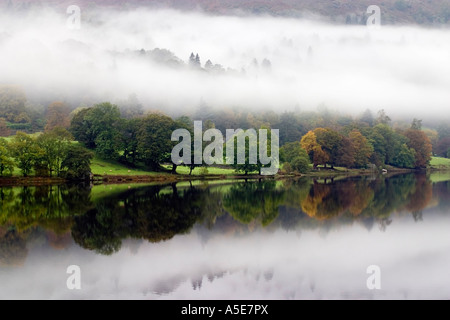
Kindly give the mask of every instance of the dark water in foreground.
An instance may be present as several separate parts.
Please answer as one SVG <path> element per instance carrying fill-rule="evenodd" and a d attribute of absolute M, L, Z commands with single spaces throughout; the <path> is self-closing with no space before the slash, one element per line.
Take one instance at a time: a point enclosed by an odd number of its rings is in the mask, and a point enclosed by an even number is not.
<path fill-rule="evenodd" d="M 426 175 L 409 174 L 386 178 L 366 177 L 332 181 L 317 181 L 302 179 L 297 181 L 229 182 L 213 185 L 200 184 L 192 186 L 188 184 L 144 186 L 96 186 L 92 189 L 71 186 L 0 188 L 0 298 L 68 299 L 72 298 L 201 299 L 273 299 L 386 298 L 405 299 L 450 298 L 450 181 L 433 183 Z M 81 290 L 68 290 L 66 283 L 69 276 L 66 272 L 69 265 L 78 265 L 81 271 Z M 373 264 L 380 268 L 380 291 L 367 288 L 367 268 Z"/>

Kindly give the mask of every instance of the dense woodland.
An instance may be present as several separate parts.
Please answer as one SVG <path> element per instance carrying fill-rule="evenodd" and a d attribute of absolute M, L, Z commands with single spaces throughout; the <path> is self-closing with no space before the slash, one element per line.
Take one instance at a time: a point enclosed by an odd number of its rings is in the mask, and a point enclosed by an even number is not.
<path fill-rule="evenodd" d="M 403 168 L 419 169 L 428 167 L 432 154 L 450 158 L 450 126 L 442 125 L 435 129 L 423 128 L 421 120 L 413 119 L 411 124 L 393 122 L 383 109 L 374 114 L 369 110 L 356 117 L 329 111 L 326 107 L 319 107 L 317 112 L 297 111 L 278 113 L 271 111 L 252 112 L 240 107 L 216 110 L 202 103 L 193 114 L 173 116 L 167 115 L 160 111 L 144 112 L 144 108 L 134 96 L 120 106 L 106 102 L 87 107 L 74 107 L 63 102 L 53 102 L 40 110 L 29 103 L 25 94 L 20 88 L 3 85 L 0 89 L 0 136 L 9 137 L 0 141 L 0 175 L 9 175 L 17 166 L 23 175 L 52 176 L 71 178 L 86 177 L 89 173 L 89 162 L 95 155 L 103 159 L 119 162 L 129 167 L 139 167 L 154 171 L 163 170 L 161 164 L 171 162 L 171 151 L 176 142 L 171 141 L 171 134 L 175 129 L 185 128 L 193 132 L 193 120 L 203 120 L 203 129 L 216 128 L 224 133 L 226 129 L 271 128 L 280 130 L 280 157 L 285 171 L 305 172 L 311 169 L 340 167 L 353 168 L 383 168 L 388 165 Z M 259 171 L 259 165 L 235 165 L 236 170 L 245 173 Z"/>

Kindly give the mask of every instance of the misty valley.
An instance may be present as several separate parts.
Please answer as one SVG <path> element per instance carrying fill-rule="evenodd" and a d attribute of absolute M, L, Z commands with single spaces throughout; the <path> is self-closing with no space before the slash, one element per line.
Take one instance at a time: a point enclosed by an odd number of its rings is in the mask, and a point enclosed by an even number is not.
<path fill-rule="evenodd" d="M 218 0 L 76 0 L 0 0 L 0 300 L 15 299 L 126 299 L 157 300 L 151 307 L 154 314 L 161 312 L 170 319 L 185 315 L 216 317 L 225 314 L 269 314 L 279 319 L 275 302 L 254 300 L 351 299 L 448 299 L 450 295 L 450 129 L 449 114 L 450 90 L 450 2 L 446 0 L 330 0 Z M 158 300 L 184 300 L 167 306 Z M 247 305 L 228 300 L 249 300 Z M 209 304 L 191 300 L 209 300 Z"/>

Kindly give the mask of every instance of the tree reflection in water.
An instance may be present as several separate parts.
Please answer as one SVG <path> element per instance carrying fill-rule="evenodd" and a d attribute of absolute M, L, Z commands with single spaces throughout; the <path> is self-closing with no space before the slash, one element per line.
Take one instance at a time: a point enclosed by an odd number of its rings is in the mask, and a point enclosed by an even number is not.
<path fill-rule="evenodd" d="M 258 228 L 294 230 L 305 228 L 323 228 L 327 230 L 335 225 L 347 224 L 358 222 L 370 230 L 376 223 L 383 231 L 391 222 L 392 213 L 410 212 L 417 222 L 421 219 L 423 210 L 428 207 L 432 198 L 438 207 L 450 207 L 450 189 L 449 182 L 432 183 L 426 175 L 407 174 L 375 179 L 365 177 L 326 181 L 306 179 L 238 182 L 213 186 L 198 186 L 160 185 L 140 187 L 91 199 L 91 189 L 80 186 L 55 186 L 8 188 L 0 188 L 0 265 L 15 265 L 22 264 L 27 254 L 27 249 L 39 233 L 54 248 L 64 248 L 72 243 L 72 239 L 81 247 L 107 255 L 119 251 L 124 239 L 141 239 L 151 242 L 166 241 L 179 234 L 186 234 L 197 224 L 199 232 L 208 233 L 211 228 L 216 232 L 249 232 Z"/>

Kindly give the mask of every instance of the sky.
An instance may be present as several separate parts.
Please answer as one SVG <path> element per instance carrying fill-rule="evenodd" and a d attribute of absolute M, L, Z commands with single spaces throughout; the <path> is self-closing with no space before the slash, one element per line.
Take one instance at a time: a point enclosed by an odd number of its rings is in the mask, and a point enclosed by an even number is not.
<path fill-rule="evenodd" d="M 281 112 L 299 108 L 303 110 L 315 110 L 320 106 L 343 113 L 359 114 L 369 108 L 375 112 L 383 108 L 392 117 L 439 119 L 449 115 L 450 93 L 450 35 L 449 29 L 436 29 L 413 26 L 369 28 L 365 26 L 348 26 L 327 24 L 323 22 L 273 17 L 229 16 L 211 16 L 198 12 L 139 9 L 124 12 L 102 9 L 80 13 L 80 30 L 68 28 L 67 21 L 74 16 L 59 9 L 45 8 L 23 13 L 0 12 L 0 84 L 18 85 L 24 89 L 30 101 L 66 100 L 74 107 L 105 101 L 119 102 L 134 94 L 146 109 L 158 109 L 168 113 L 187 113 L 203 104 L 217 108 L 235 107 L 256 111 L 269 109 Z M 129 53 L 139 49 L 152 50 L 156 48 L 169 50 L 186 63 L 191 53 L 198 53 L 203 67 L 208 59 L 230 71 L 218 74 L 196 70 L 185 66 L 176 69 Z M 261 67 L 264 58 L 271 62 L 271 68 Z"/>

